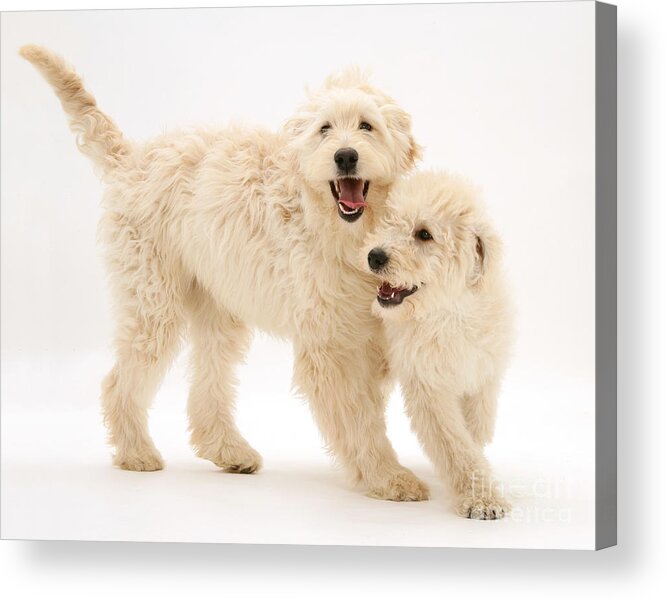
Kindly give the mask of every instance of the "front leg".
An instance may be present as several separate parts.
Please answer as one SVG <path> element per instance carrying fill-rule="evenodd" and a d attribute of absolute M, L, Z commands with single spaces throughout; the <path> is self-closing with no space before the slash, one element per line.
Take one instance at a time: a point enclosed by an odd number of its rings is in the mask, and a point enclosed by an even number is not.
<path fill-rule="evenodd" d="M 407 412 L 411 420 L 412 427 L 419 439 L 425 451 L 437 469 L 447 478 L 458 497 L 457 512 L 462 516 L 474 519 L 493 519 L 502 518 L 510 509 L 510 505 L 497 490 L 494 482 L 491 468 L 480 446 L 476 443 L 467 427 L 458 397 L 454 393 L 441 389 L 435 390 L 417 381 L 412 381 L 403 386 Z"/>
<path fill-rule="evenodd" d="M 361 348 L 345 349 L 332 345 L 319 345 L 296 343 L 294 383 L 308 399 L 315 419 L 330 450 L 355 478 L 361 481 L 368 487 L 369 495 L 381 499 L 397 501 L 412 501 L 427 500 L 429 493 L 427 486 L 416 477 L 411 471 L 400 464 L 386 434 L 383 391 L 386 375 L 385 369 L 378 359 L 376 349 L 366 345 Z"/>
<path fill-rule="evenodd" d="M 468 394 L 463 397 L 462 402 L 463 410 L 465 421 L 473 439 L 482 446 L 489 444 L 492 440 L 495 427 L 497 408 L 497 400 L 499 393 L 500 382 L 498 377 L 485 383 L 475 394 Z"/>

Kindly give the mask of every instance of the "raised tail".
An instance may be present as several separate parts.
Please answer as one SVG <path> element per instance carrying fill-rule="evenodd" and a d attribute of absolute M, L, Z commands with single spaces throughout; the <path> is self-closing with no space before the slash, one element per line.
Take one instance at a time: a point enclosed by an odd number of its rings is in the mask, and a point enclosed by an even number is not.
<path fill-rule="evenodd" d="M 122 164 L 130 151 L 130 145 L 112 120 L 98 108 L 95 98 L 85 90 L 82 80 L 63 58 L 45 48 L 35 45 L 25 45 L 20 50 L 20 55 L 33 64 L 55 91 L 69 119 L 70 127 L 75 134 L 80 151 L 87 156 L 97 165 L 101 166 L 106 174 Z"/>

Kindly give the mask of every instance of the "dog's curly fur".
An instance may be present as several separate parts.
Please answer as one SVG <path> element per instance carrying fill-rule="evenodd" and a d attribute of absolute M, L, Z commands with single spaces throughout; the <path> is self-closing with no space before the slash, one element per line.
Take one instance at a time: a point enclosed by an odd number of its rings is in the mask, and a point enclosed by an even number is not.
<path fill-rule="evenodd" d="M 459 177 L 433 172 L 421 172 L 399 183 L 391 192 L 385 217 L 368 240 L 361 256 L 367 267 L 382 282 L 372 310 L 384 320 L 389 349 L 390 363 L 400 381 L 412 426 L 433 463 L 448 479 L 458 497 L 457 511 L 464 516 L 479 519 L 501 518 L 510 507 L 494 485 L 490 467 L 483 453 L 483 446 L 491 440 L 494 429 L 497 397 L 508 359 L 512 337 L 512 310 L 506 289 L 501 262 L 501 243 L 480 206 L 475 189 Z"/>
<path fill-rule="evenodd" d="M 160 470 L 164 464 L 147 431 L 147 410 L 160 381 L 179 348 L 185 327 L 191 344 L 193 380 L 188 405 L 192 443 L 198 455 L 231 472 L 251 473 L 261 467 L 261 458 L 234 425 L 234 368 L 246 352 L 252 327 L 294 341 L 296 386 L 308 399 L 328 447 L 373 496 L 394 500 L 419 500 L 428 497 L 427 487 L 399 462 L 386 436 L 384 417 L 387 370 L 381 327 L 365 300 L 375 285 L 371 276 L 357 267 L 357 256 L 366 234 L 383 212 L 385 200 L 395 180 L 411 169 L 421 150 L 412 137 L 410 118 L 390 97 L 370 85 L 359 71 L 353 69 L 329 78 L 279 131 L 232 127 L 220 130 L 197 130 L 166 135 L 143 144 L 131 143 L 99 108 L 74 71 L 58 56 L 38 46 L 25 46 L 20 53 L 37 67 L 59 96 L 82 151 L 98 166 L 106 186 L 101 230 L 115 303 L 117 362 L 103 384 L 103 411 L 115 451 L 114 464 L 129 470 Z M 340 175 L 333 155 L 341 148 L 353 148 L 359 153 L 354 177 L 370 182 L 364 215 L 353 224 L 342 219 L 330 184 Z"/>

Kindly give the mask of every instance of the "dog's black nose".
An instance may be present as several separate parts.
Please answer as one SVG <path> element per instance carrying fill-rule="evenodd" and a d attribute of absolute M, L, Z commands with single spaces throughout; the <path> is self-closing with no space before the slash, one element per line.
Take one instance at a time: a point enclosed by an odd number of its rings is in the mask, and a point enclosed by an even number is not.
<path fill-rule="evenodd" d="M 378 271 L 388 262 L 389 258 L 385 251 L 380 248 L 374 248 L 369 252 L 368 257 L 368 263 L 370 267 L 373 271 Z"/>
<path fill-rule="evenodd" d="M 346 174 L 350 174 L 355 171 L 359 156 L 357 151 L 352 148 L 342 148 L 337 150 L 334 156 L 335 163 L 340 171 Z"/>

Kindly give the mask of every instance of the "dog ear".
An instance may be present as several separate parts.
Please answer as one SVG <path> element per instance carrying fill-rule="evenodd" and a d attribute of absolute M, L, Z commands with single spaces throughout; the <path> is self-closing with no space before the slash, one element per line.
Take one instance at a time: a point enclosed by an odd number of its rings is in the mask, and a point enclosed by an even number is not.
<path fill-rule="evenodd" d="M 487 227 L 483 226 L 475 229 L 475 234 L 473 238 L 474 248 L 474 263 L 469 280 L 470 286 L 478 286 L 494 269 L 495 265 L 499 259 L 501 248 L 501 244 L 499 238 Z"/>
<path fill-rule="evenodd" d="M 291 139 L 293 139 L 301 135 L 307 129 L 311 122 L 312 116 L 309 112 L 299 112 L 286 121 L 283 126 L 284 130 Z"/>
<path fill-rule="evenodd" d="M 407 112 L 393 102 L 385 103 L 380 109 L 386 121 L 388 129 L 393 137 L 399 153 L 399 167 L 401 171 L 408 172 L 413 168 L 422 155 L 422 147 L 416 142 L 412 133 L 412 127 L 411 118 Z"/>

